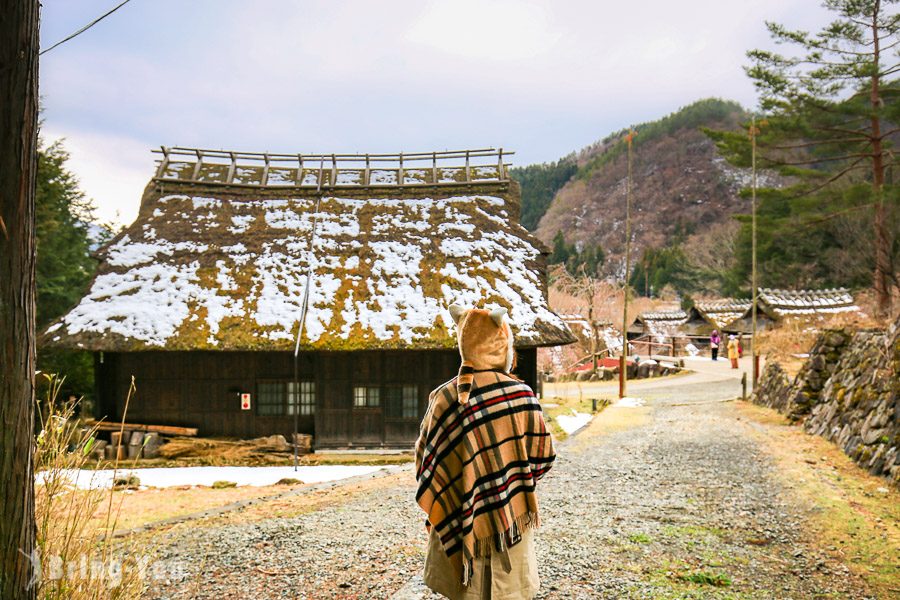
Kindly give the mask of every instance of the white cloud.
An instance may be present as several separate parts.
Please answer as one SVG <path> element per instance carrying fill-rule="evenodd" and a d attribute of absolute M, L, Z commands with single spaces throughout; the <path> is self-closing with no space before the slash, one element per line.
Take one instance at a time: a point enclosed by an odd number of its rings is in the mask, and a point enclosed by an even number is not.
<path fill-rule="evenodd" d="M 438 49 L 448 54 L 477 59 L 485 62 L 487 66 L 497 61 L 527 58 L 532 58 L 549 51 L 561 37 L 561 32 L 550 25 L 552 16 L 546 5 L 518 0 L 442 0 L 430 3 L 427 9 L 412 24 L 407 33 L 407 39 L 415 43 Z"/>
<path fill-rule="evenodd" d="M 71 156 L 66 167 L 77 176 L 80 186 L 96 204 L 98 217 L 101 221 L 125 224 L 132 222 L 137 215 L 143 190 L 154 173 L 153 157 L 147 144 L 133 138 L 82 131 L 58 129 L 54 127 L 43 127 L 42 137 L 47 144 L 64 137 L 64 146 Z"/>

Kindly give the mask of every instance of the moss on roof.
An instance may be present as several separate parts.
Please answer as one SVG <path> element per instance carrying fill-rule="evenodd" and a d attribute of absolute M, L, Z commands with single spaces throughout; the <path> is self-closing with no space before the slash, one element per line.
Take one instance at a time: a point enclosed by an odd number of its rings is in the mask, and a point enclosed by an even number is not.
<path fill-rule="evenodd" d="M 449 303 L 507 307 L 520 348 L 574 342 L 571 331 L 547 306 L 545 248 L 518 223 L 518 186 L 509 183 L 477 184 L 451 190 L 438 188 L 323 191 L 321 195 L 268 188 L 245 189 L 155 180 L 146 189 L 138 219 L 100 251 L 101 263 L 87 296 L 43 333 L 43 342 L 51 346 L 108 351 L 159 350 L 292 350 L 309 271 L 313 277 L 302 345 L 304 349 L 341 350 L 388 348 L 454 348 Z M 314 226 L 317 239 L 310 250 L 309 237 Z"/>

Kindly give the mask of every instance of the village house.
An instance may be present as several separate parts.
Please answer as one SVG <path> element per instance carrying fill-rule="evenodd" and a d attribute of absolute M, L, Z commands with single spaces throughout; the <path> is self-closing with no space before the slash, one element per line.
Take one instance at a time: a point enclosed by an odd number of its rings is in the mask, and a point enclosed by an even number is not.
<path fill-rule="evenodd" d="M 291 433 L 296 419 L 300 433 L 314 434 L 315 447 L 409 446 L 416 437 L 430 390 L 455 375 L 460 361 L 448 306 L 452 303 L 507 308 L 516 339 L 519 376 L 535 387 L 537 376 L 536 348 L 574 342 L 570 329 L 548 308 L 546 292 L 546 248 L 519 224 L 519 188 L 509 177 L 502 150 L 393 155 L 278 155 L 163 148 L 156 173 L 146 188 L 137 219 L 101 250 L 98 271 L 83 299 L 43 333 L 43 344 L 95 353 L 97 418 L 122 419 L 132 376 L 138 388 L 127 409 L 127 422 L 197 427 L 202 435 L 249 437 Z M 295 375 L 294 349 L 306 297 L 306 307 Z"/>
<path fill-rule="evenodd" d="M 757 329 L 761 331 L 783 322 L 794 319 L 800 319 L 813 324 L 824 321 L 837 314 L 857 314 L 861 312 L 848 289 L 842 288 L 815 290 L 791 290 L 760 288 L 758 294 L 757 321 Z M 746 310 L 737 318 L 729 323 L 724 329 L 728 333 L 750 333 L 752 329 L 752 314 L 751 305 L 748 301 Z"/>
<path fill-rule="evenodd" d="M 708 337 L 715 330 L 722 333 L 726 327 L 744 315 L 751 306 L 751 301 L 738 300 L 727 298 L 722 300 L 704 301 L 697 301 L 689 311 L 686 322 L 682 325 L 681 330 L 686 336 Z"/>

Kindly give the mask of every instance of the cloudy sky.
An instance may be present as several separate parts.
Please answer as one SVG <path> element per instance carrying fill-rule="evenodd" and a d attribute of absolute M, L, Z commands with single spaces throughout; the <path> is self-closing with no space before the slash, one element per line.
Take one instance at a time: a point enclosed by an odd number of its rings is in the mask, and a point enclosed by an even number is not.
<path fill-rule="evenodd" d="M 658 118 L 702 97 L 719 96 L 754 106 L 755 92 L 742 71 L 746 49 L 771 46 L 763 22 L 768 19 L 798 27 L 815 28 L 828 18 L 817 0 L 379 0 L 253 0 L 134 0 L 84 34 L 44 55 L 40 67 L 45 143 L 64 136 L 71 166 L 102 218 L 128 224 L 136 215 L 141 192 L 154 171 L 151 148 L 168 145 L 278 152 L 373 152 L 424 151 L 490 146 L 516 150 L 515 165 L 554 160 L 630 124 Z M 119 0 L 43 0 L 41 46 L 47 47 L 113 7 Z"/>

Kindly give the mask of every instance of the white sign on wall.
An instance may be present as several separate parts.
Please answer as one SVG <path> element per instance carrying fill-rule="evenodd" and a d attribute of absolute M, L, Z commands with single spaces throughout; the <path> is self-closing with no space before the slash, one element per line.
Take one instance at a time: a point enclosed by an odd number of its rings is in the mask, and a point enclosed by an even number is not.
<path fill-rule="evenodd" d="M 251 410 L 251 393 L 240 393 L 241 407 L 242 410 Z"/>

